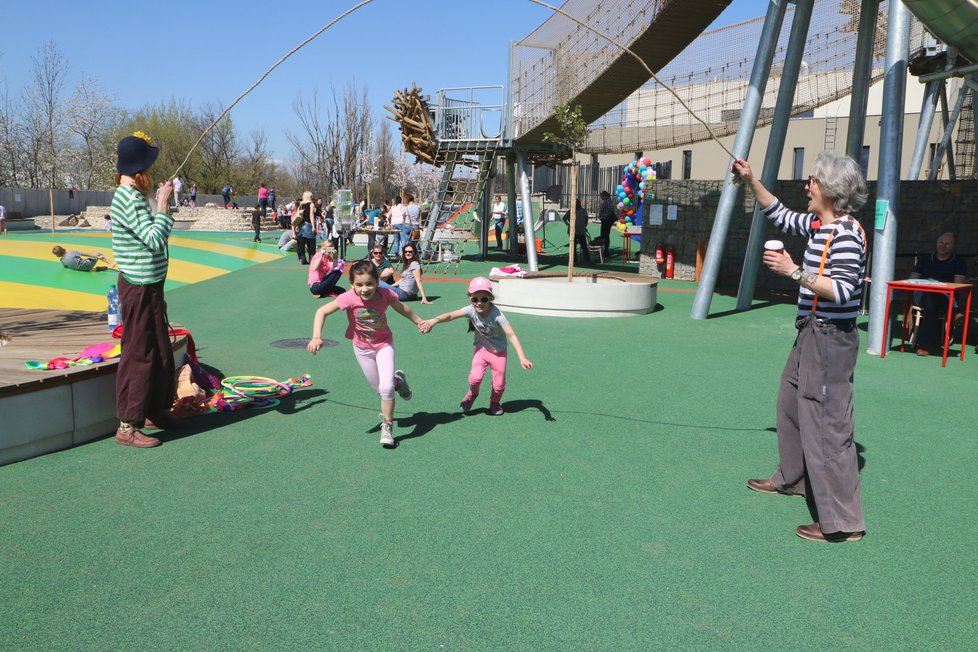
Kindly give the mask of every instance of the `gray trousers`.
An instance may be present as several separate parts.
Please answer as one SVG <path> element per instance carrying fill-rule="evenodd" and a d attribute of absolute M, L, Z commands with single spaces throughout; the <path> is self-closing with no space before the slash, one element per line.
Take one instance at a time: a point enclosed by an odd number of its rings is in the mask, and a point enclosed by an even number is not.
<path fill-rule="evenodd" d="M 853 375 L 860 339 L 854 323 L 841 325 L 827 321 L 817 321 L 810 316 L 798 321 L 799 332 L 782 374 L 777 404 L 777 424 L 780 466 L 770 480 L 777 488 L 794 493 L 804 493 L 809 501 L 814 503 L 821 529 L 824 533 L 864 531 L 857 453 L 854 437 L 853 396 Z"/>

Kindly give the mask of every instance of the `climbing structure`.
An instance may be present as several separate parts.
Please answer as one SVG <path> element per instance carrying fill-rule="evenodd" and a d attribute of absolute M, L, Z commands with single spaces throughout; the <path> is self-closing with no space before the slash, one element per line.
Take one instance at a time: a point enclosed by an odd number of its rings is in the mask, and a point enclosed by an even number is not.
<path fill-rule="evenodd" d="M 503 106 L 502 87 L 467 87 L 439 91 L 435 103 L 431 105 L 416 85 L 410 91 L 398 92 L 393 101 L 393 107 L 387 107 L 400 126 L 404 149 L 416 156 L 416 163 L 428 163 L 442 168 L 442 178 L 422 227 L 423 231 L 419 244 L 422 261 L 428 273 L 455 273 L 468 245 L 484 234 L 481 221 L 476 219 L 502 138 L 503 124 Z"/>

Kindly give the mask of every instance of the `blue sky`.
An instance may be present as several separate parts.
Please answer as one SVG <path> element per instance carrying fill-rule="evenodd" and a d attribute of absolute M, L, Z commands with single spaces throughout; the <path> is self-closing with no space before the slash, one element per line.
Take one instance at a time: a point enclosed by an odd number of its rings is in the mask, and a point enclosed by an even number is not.
<path fill-rule="evenodd" d="M 46 41 L 53 40 L 69 62 L 68 90 L 82 77 L 95 77 L 117 104 L 131 109 L 176 98 L 195 106 L 210 103 L 225 107 L 286 52 L 354 4 L 354 0 L 277 0 L 273 2 L 214 0 L 210 2 L 175 0 L 161 3 L 60 0 L 12 0 L 4 10 L 4 33 L 0 43 L 0 78 L 14 104 L 32 69 L 31 58 Z M 505 84 L 509 41 L 521 39 L 553 12 L 524 0 L 375 0 L 331 28 L 284 63 L 233 110 L 232 117 L 243 133 L 263 127 L 276 158 L 289 158 L 291 151 L 284 132 L 299 129 L 292 105 L 300 90 L 306 98 L 317 88 L 321 97 L 350 83 L 367 86 L 374 117 L 387 115 L 383 108 L 397 88 L 409 87 L 413 82 L 432 94 L 440 87 Z M 714 25 L 719 27 L 764 14 L 768 3 L 763 0 L 735 0 Z M 158 67 L 146 68 L 146 60 Z"/>

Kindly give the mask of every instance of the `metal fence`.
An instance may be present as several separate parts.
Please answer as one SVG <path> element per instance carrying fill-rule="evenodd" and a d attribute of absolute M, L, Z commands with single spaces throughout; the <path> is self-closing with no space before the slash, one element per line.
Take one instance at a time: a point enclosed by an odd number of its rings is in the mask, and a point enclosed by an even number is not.
<path fill-rule="evenodd" d="M 482 140 L 499 140 L 502 136 L 504 125 L 504 88 L 500 85 L 441 89 L 437 94 L 436 103 L 433 107 L 435 127 L 439 140 L 444 142 Z"/>

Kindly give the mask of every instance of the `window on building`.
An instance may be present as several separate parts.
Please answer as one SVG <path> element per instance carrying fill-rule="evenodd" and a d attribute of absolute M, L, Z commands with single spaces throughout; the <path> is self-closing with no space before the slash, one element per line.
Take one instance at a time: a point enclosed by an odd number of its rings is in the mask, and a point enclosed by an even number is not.
<path fill-rule="evenodd" d="M 864 145 L 862 148 L 861 155 L 860 164 L 862 168 L 864 175 L 868 177 L 868 173 L 870 157 L 870 146 Z"/>
<path fill-rule="evenodd" d="M 804 147 L 795 147 L 793 150 L 792 177 L 795 180 L 801 180 L 806 178 L 804 167 Z"/>
<path fill-rule="evenodd" d="M 686 180 L 691 179 L 692 151 L 693 150 L 683 150 L 683 160 L 682 179 Z"/>
<path fill-rule="evenodd" d="M 658 179 L 671 179 L 671 172 L 672 160 L 664 162 L 659 162 L 655 163 L 656 177 Z"/>

